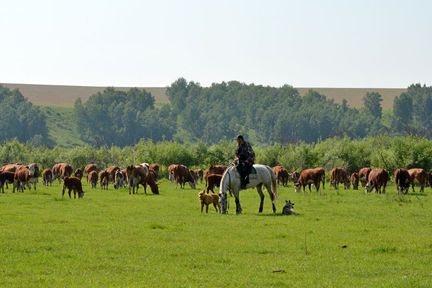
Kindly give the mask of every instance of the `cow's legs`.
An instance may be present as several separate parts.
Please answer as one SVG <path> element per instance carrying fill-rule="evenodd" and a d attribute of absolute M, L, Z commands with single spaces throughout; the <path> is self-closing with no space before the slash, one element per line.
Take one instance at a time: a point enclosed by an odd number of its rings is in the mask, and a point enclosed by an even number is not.
<path fill-rule="evenodd" d="M 70 200 L 71 198 L 71 188 L 68 188 L 68 193 Z"/>

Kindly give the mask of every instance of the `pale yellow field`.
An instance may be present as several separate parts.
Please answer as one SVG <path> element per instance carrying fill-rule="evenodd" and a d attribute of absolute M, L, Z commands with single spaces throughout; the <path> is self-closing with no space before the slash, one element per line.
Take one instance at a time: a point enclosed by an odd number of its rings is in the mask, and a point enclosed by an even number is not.
<path fill-rule="evenodd" d="M 17 84 L 1 84 L 7 87 L 13 89 L 17 88 L 33 103 L 37 105 L 52 106 L 71 107 L 77 98 L 81 98 L 84 102 L 92 95 L 105 89 L 105 87 L 77 86 L 49 85 Z M 301 87 L 297 88 L 302 96 L 309 90 L 313 89 L 323 94 L 339 103 L 345 98 L 351 107 L 363 107 L 362 99 L 367 92 L 379 92 L 383 97 L 383 102 L 382 104 L 384 109 L 392 109 L 393 99 L 407 89 L 393 88 L 313 88 Z M 169 102 L 165 87 L 137 87 L 143 88 L 152 93 L 156 100 L 156 103 L 163 104 Z M 116 89 L 125 90 L 129 89 L 129 87 L 116 87 Z"/>

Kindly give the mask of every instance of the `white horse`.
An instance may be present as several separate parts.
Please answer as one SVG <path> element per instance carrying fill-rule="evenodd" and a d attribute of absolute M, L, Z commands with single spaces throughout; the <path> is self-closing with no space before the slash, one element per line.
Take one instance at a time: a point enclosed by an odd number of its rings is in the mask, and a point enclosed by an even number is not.
<path fill-rule="evenodd" d="M 275 202 L 277 198 L 277 179 L 271 168 L 265 165 L 257 164 L 252 166 L 256 169 L 256 174 L 249 174 L 249 184 L 247 184 L 247 188 L 252 188 L 256 187 L 260 197 L 260 202 L 259 213 L 261 213 L 263 209 L 264 197 L 262 186 L 264 185 L 270 196 L 272 203 L 273 212 L 276 213 Z M 240 175 L 235 166 L 231 166 L 223 173 L 220 185 L 220 194 L 221 213 L 227 213 L 227 191 L 229 191 L 235 196 L 236 208 L 236 213 L 241 215 L 242 209 L 240 204 L 239 195 L 241 183 L 240 180 Z"/>

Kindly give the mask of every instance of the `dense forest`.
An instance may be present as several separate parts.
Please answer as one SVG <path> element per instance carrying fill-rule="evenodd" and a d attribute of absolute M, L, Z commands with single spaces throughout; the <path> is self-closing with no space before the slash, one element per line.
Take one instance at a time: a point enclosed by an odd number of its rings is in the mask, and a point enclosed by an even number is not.
<path fill-rule="evenodd" d="M 48 137 L 48 131 L 44 114 L 40 110 L 37 106 L 35 106 L 22 95 L 19 90 L 11 90 L 0 85 L 0 143 L 15 138 L 22 142 L 28 142 L 37 145 L 50 145 L 52 144 Z"/>
<path fill-rule="evenodd" d="M 432 138 L 432 87 L 417 84 L 409 86 L 407 91 L 394 99 L 392 111 L 383 111 L 381 104 L 382 98 L 379 93 L 367 93 L 363 99 L 364 106 L 360 109 L 349 107 L 346 100 L 337 103 L 323 95 L 311 90 L 303 96 L 292 86 L 273 87 L 241 83 L 236 81 L 216 83 L 208 87 L 179 78 L 166 89 L 171 104 L 156 104 L 153 96 L 147 91 L 135 88 L 125 91 L 109 88 L 92 96 L 84 104 L 79 98 L 74 104 L 74 118 L 81 141 L 95 147 L 109 146 L 113 145 L 123 147 L 136 144 L 142 139 L 154 142 L 171 141 L 182 143 L 192 143 L 199 142 L 210 145 L 233 139 L 237 134 L 242 134 L 253 143 L 262 145 L 303 143 L 318 143 L 326 139 L 334 137 L 356 139 L 377 135 L 400 136 L 407 135 Z M 15 138 L 22 142 L 29 142 L 35 145 L 46 145 L 51 147 L 56 144 L 49 139 L 45 116 L 38 107 L 33 105 L 17 90 L 11 90 L 0 86 L 0 143 Z"/>
<path fill-rule="evenodd" d="M 355 139 L 378 135 L 411 135 L 432 137 L 432 88 L 418 84 L 409 86 L 406 92 L 394 99 L 393 113 L 384 118 L 381 104 L 382 98 L 379 93 L 368 93 L 363 97 L 364 107 L 359 109 L 349 107 L 346 100 L 339 104 L 312 90 L 302 97 L 294 87 L 286 85 L 279 88 L 242 83 L 234 81 L 214 84 L 209 87 L 203 87 L 196 83 L 180 78 L 169 86 L 166 90 L 171 103 L 159 107 L 155 106 L 153 97 L 144 90 L 134 89 L 124 92 L 109 88 L 103 92 L 92 96 L 85 104 L 78 100 L 75 104 L 75 111 L 81 137 L 85 142 L 95 146 L 114 145 L 122 146 L 135 144 L 141 139 L 150 139 L 156 142 L 165 140 L 186 143 L 200 141 L 206 144 L 214 144 L 227 139 L 232 139 L 238 134 L 243 134 L 254 143 L 265 144 L 282 144 L 302 142 L 313 143 L 332 137 L 347 137 Z"/>

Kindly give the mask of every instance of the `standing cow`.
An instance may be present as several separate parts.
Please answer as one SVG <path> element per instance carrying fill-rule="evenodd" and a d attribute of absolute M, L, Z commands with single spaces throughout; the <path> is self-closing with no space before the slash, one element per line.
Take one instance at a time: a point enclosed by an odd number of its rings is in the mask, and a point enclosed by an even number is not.
<path fill-rule="evenodd" d="M 284 167 L 280 165 L 279 165 L 272 167 L 273 172 L 276 176 L 278 185 L 282 184 L 284 186 L 288 186 L 289 175 L 288 170 Z"/>
<path fill-rule="evenodd" d="M 366 193 L 368 193 L 375 189 L 375 192 L 381 194 L 381 193 L 385 193 L 386 186 L 389 179 L 389 175 L 387 171 L 385 169 L 375 168 L 370 171 L 370 172 L 368 176 L 368 181 L 366 185 Z"/>
<path fill-rule="evenodd" d="M 350 180 L 348 176 L 348 174 L 345 169 L 341 168 L 333 168 L 331 171 L 331 176 L 330 183 L 337 189 L 339 188 L 339 184 L 342 183 L 344 184 L 344 189 L 346 190 L 350 188 Z"/>
<path fill-rule="evenodd" d="M 371 168 L 367 167 L 366 167 L 359 169 L 359 179 L 361 183 L 362 187 L 365 187 L 368 181 L 368 177 L 370 172 L 371 172 Z"/>
<path fill-rule="evenodd" d="M 48 168 L 45 168 L 42 173 L 43 185 L 46 186 L 52 186 L 53 178 L 52 170 Z"/>
<path fill-rule="evenodd" d="M 295 183 L 295 192 L 299 192 L 301 187 L 303 187 L 303 192 L 305 192 L 305 188 L 307 184 L 308 187 L 310 192 L 312 183 L 315 187 L 318 193 L 321 182 L 323 183 L 323 188 L 324 190 L 325 176 L 325 170 L 322 168 L 315 168 L 313 169 L 306 169 L 301 172 L 299 177 L 298 182 Z"/>
<path fill-rule="evenodd" d="M 353 187 L 354 190 L 358 190 L 359 184 L 359 174 L 356 172 L 355 172 L 351 174 L 351 183 Z"/>
<path fill-rule="evenodd" d="M 426 185 L 428 180 L 428 176 L 425 170 L 420 168 L 411 168 L 413 169 L 409 169 L 408 172 L 410 176 L 410 180 L 413 192 L 415 192 L 414 187 L 415 182 L 418 182 L 420 186 L 420 192 L 424 192 L 424 188 Z"/>
<path fill-rule="evenodd" d="M 399 168 L 394 171 L 394 180 L 397 187 L 397 190 L 399 194 L 407 194 L 410 186 L 411 179 L 410 181 L 410 175 L 407 169 L 401 168 Z"/>

